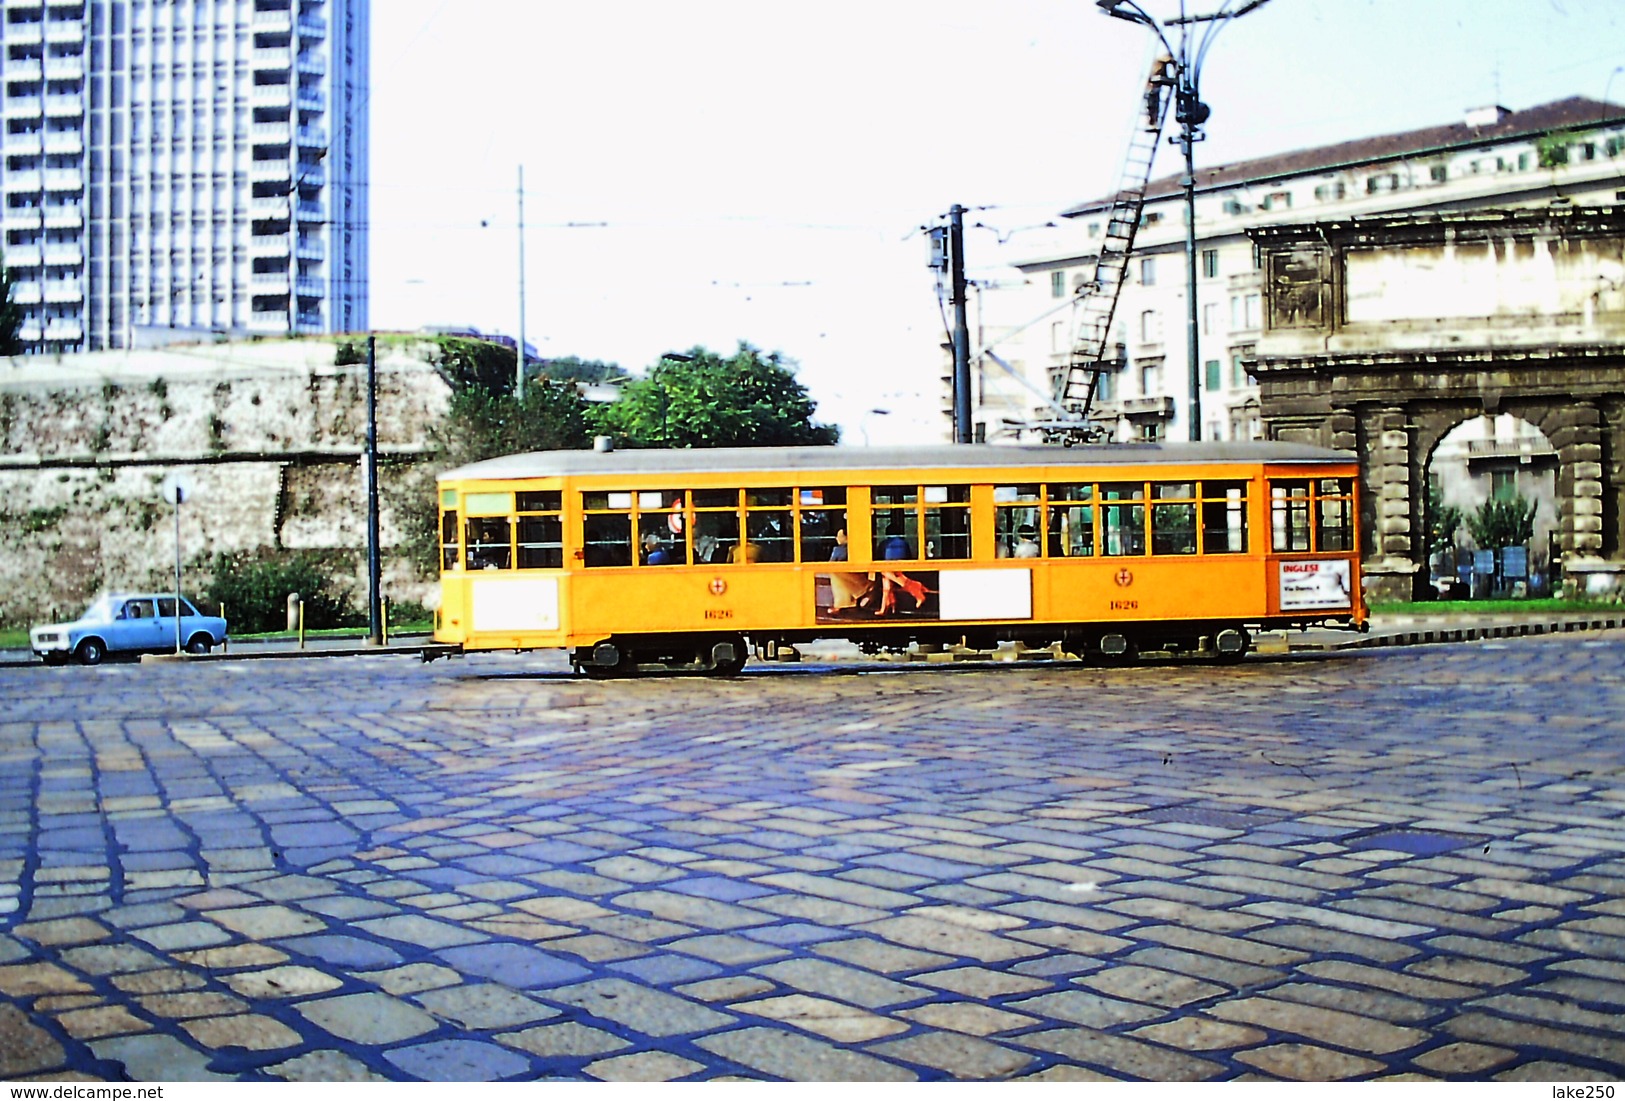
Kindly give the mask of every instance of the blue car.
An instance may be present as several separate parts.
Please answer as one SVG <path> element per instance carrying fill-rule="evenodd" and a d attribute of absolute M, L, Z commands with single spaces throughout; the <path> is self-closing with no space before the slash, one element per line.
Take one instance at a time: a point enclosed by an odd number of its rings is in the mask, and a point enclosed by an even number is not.
<path fill-rule="evenodd" d="M 79 619 L 70 623 L 38 626 L 31 629 L 31 649 L 49 665 L 62 665 L 75 658 L 83 665 L 96 665 L 111 653 L 175 652 L 177 642 L 176 595 L 141 593 L 137 594 L 107 594 L 97 599 Z M 227 623 L 222 617 L 201 615 L 185 598 L 180 599 L 179 640 L 186 653 L 205 654 L 227 640 Z"/>

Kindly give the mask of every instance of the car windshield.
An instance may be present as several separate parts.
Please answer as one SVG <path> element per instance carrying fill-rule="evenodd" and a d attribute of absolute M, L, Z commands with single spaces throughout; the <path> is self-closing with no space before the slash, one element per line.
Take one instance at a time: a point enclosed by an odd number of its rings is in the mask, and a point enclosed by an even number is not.
<path fill-rule="evenodd" d="M 107 623 L 113 620 L 118 609 L 122 605 L 122 601 L 104 595 L 91 604 L 80 618 L 86 622 Z"/>

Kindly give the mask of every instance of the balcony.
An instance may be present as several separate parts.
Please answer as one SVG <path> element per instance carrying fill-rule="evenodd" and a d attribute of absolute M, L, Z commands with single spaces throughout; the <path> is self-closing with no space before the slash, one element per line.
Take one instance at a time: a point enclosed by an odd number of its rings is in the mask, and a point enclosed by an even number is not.
<path fill-rule="evenodd" d="M 265 122 L 253 124 L 251 132 L 254 144 L 261 145 L 285 145 L 290 143 L 292 132 L 291 122 L 283 121 L 277 122 Z"/>
<path fill-rule="evenodd" d="M 45 23 L 38 21 L 21 23 L 8 23 L 5 32 L 5 40 L 8 46 L 21 46 L 41 44 L 44 40 L 44 33 Z"/>
<path fill-rule="evenodd" d="M 42 266 L 42 250 L 39 245 L 20 244 L 22 245 L 8 245 L 5 250 L 5 261 L 7 269 L 11 270 L 26 269 L 36 269 Z"/>
<path fill-rule="evenodd" d="M 60 317 L 47 319 L 43 338 L 48 341 L 79 341 L 83 335 L 83 327 L 80 319 Z"/>
<path fill-rule="evenodd" d="M 6 76 L 9 81 L 23 82 L 42 80 L 43 66 L 39 59 L 11 59 L 6 62 Z"/>
<path fill-rule="evenodd" d="M 322 203 L 303 201 L 297 205 L 297 219 L 302 222 L 321 222 L 325 216 L 325 209 Z"/>
<path fill-rule="evenodd" d="M 280 220 L 288 220 L 290 213 L 290 198 L 286 196 L 268 196 L 252 198 L 250 206 L 251 214 L 257 219 L 263 219 L 272 218 Z"/>
<path fill-rule="evenodd" d="M 1175 407 L 1174 397 L 1165 395 L 1123 399 L 1120 404 L 1121 414 L 1128 417 L 1154 417 L 1169 418 L 1173 416 Z"/>
<path fill-rule="evenodd" d="M 55 304 L 75 303 L 82 302 L 84 298 L 82 284 L 76 280 L 62 280 L 45 283 L 43 296 L 46 303 Z"/>
<path fill-rule="evenodd" d="M 47 23 L 44 37 L 46 42 L 52 44 L 82 44 L 85 40 L 85 24 L 79 20 L 54 20 Z"/>
<path fill-rule="evenodd" d="M 8 12 L 23 11 L 41 11 L 43 7 L 43 0 L 4 0 L 4 11 Z"/>
<path fill-rule="evenodd" d="M 0 221 L 0 227 L 7 233 L 41 229 L 44 224 L 43 211 L 41 207 L 6 208 Z M 11 260 L 11 248 L 6 249 L 6 260 Z"/>
<path fill-rule="evenodd" d="M 38 119 L 42 113 L 41 97 L 37 95 L 22 95 L 15 97 L 9 97 L 5 99 L 3 113 L 0 113 L 6 120 L 21 119 Z"/>
<path fill-rule="evenodd" d="M 1520 437 L 1468 441 L 1467 459 L 1469 464 L 1493 461 L 1515 461 L 1522 465 L 1555 462 L 1558 454 L 1548 440 L 1536 437 Z"/>
<path fill-rule="evenodd" d="M 287 181 L 291 183 L 292 177 L 292 170 L 289 162 L 285 160 L 256 160 L 251 163 L 249 177 L 251 181 L 260 183 L 267 182 Z"/>
<path fill-rule="evenodd" d="M 23 133 L 6 133 L 4 141 L 4 152 L 7 157 L 18 156 L 39 156 L 43 149 L 43 133 L 38 131 Z"/>
<path fill-rule="evenodd" d="M 293 101 L 291 84 L 258 84 L 253 86 L 251 100 L 253 106 L 259 108 L 277 108 L 290 109 Z"/>
<path fill-rule="evenodd" d="M 250 239 L 249 249 L 250 255 L 257 258 L 264 257 L 278 257 L 285 258 L 290 257 L 291 249 L 288 236 L 284 233 L 272 235 L 255 236 Z"/>
<path fill-rule="evenodd" d="M 297 279 L 296 289 L 300 298 L 312 298 L 319 299 L 325 295 L 327 288 L 325 281 L 319 278 L 306 276 L 302 276 Z"/>
<path fill-rule="evenodd" d="M 301 86 L 298 95 L 298 106 L 301 111 L 310 112 L 325 112 L 326 108 L 325 97 L 320 88 Z"/>
<path fill-rule="evenodd" d="M 9 171 L 4 174 L 3 186 L 5 192 L 39 192 L 42 188 L 45 176 L 43 172 L 37 170 L 25 170 Z"/>
<path fill-rule="evenodd" d="M 320 76 L 325 74 L 326 70 L 325 60 L 322 55 L 312 52 L 300 52 L 297 61 L 298 72 L 302 74 Z"/>
<path fill-rule="evenodd" d="M 325 249 L 323 241 L 316 237 L 300 237 L 297 246 L 297 257 L 302 260 L 322 261 L 325 257 Z"/>
<path fill-rule="evenodd" d="M 44 172 L 44 190 L 54 194 L 82 192 L 84 187 L 83 175 L 79 169 L 51 169 Z"/>
<path fill-rule="evenodd" d="M 84 226 L 84 216 L 81 207 L 77 204 L 66 204 L 57 206 L 50 206 L 46 208 L 45 224 L 48 229 L 58 229 L 67 228 L 78 229 Z"/>
<path fill-rule="evenodd" d="M 328 144 L 328 133 L 324 127 L 314 126 L 299 126 L 297 135 L 298 143 L 302 148 L 326 148 Z"/>
<path fill-rule="evenodd" d="M 320 17 L 302 13 L 298 20 L 298 31 L 301 38 L 309 40 L 324 40 L 327 34 L 327 25 L 326 20 Z"/>
<path fill-rule="evenodd" d="M 253 296 L 287 296 L 290 288 L 290 274 L 286 271 L 280 272 L 253 272 L 250 279 Z"/>
<path fill-rule="evenodd" d="M 49 117 L 80 117 L 84 112 L 84 106 L 83 99 L 77 95 L 54 95 L 45 97 L 45 114 Z"/>
<path fill-rule="evenodd" d="M 44 152 L 50 155 L 81 155 L 84 150 L 82 135 L 77 131 L 61 131 L 57 132 L 48 132 L 45 136 L 43 144 Z"/>
<path fill-rule="evenodd" d="M 43 302 L 42 284 L 35 281 L 22 282 L 17 280 L 11 284 L 11 294 L 13 303 L 19 305 L 34 305 Z"/>
<path fill-rule="evenodd" d="M 289 315 L 286 309 L 273 311 L 255 310 L 250 314 L 250 331 L 265 332 L 287 332 L 289 325 Z"/>
<path fill-rule="evenodd" d="M 293 17 L 291 9 L 276 9 L 254 11 L 253 25 L 255 32 L 277 33 L 291 33 L 293 26 Z"/>
<path fill-rule="evenodd" d="M 82 79 L 85 72 L 83 55 L 71 55 L 69 56 L 51 57 L 44 60 L 44 76 L 49 79 Z"/>
<path fill-rule="evenodd" d="M 78 243 L 59 243 L 47 245 L 44 250 L 44 263 L 47 268 L 78 268 L 83 266 L 83 249 Z"/>
<path fill-rule="evenodd" d="M 251 64 L 253 69 L 288 69 L 293 59 L 291 46 L 282 46 L 254 48 L 251 52 Z"/>

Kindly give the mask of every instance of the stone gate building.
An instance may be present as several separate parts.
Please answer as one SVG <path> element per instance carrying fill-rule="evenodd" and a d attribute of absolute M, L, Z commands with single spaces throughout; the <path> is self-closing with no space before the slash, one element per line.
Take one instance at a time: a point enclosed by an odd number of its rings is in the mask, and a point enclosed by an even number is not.
<path fill-rule="evenodd" d="M 1427 590 L 1427 470 L 1434 451 L 1451 429 L 1473 418 L 1509 413 L 1537 428 L 1556 456 L 1556 549 L 1567 584 L 1593 594 L 1625 588 L 1625 483 L 1619 466 L 1625 453 L 1625 208 L 1554 208 L 1397 216 L 1256 228 L 1250 232 L 1258 250 L 1265 302 L 1263 329 L 1250 370 L 1259 382 L 1261 416 L 1267 438 L 1320 443 L 1358 452 L 1364 476 L 1362 555 L 1369 599 L 1411 599 Z"/>

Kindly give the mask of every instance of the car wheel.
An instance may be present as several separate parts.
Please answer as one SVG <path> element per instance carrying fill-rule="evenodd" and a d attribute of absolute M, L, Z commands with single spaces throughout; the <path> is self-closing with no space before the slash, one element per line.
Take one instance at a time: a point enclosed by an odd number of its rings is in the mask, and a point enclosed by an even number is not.
<path fill-rule="evenodd" d="M 192 637 L 186 644 L 185 649 L 188 654 L 208 654 L 212 648 L 212 639 L 206 635 L 200 634 Z"/>
<path fill-rule="evenodd" d="M 105 648 L 101 640 L 94 638 L 87 638 L 80 643 L 76 651 L 76 657 L 80 664 L 90 666 L 99 664 L 105 656 Z"/>

